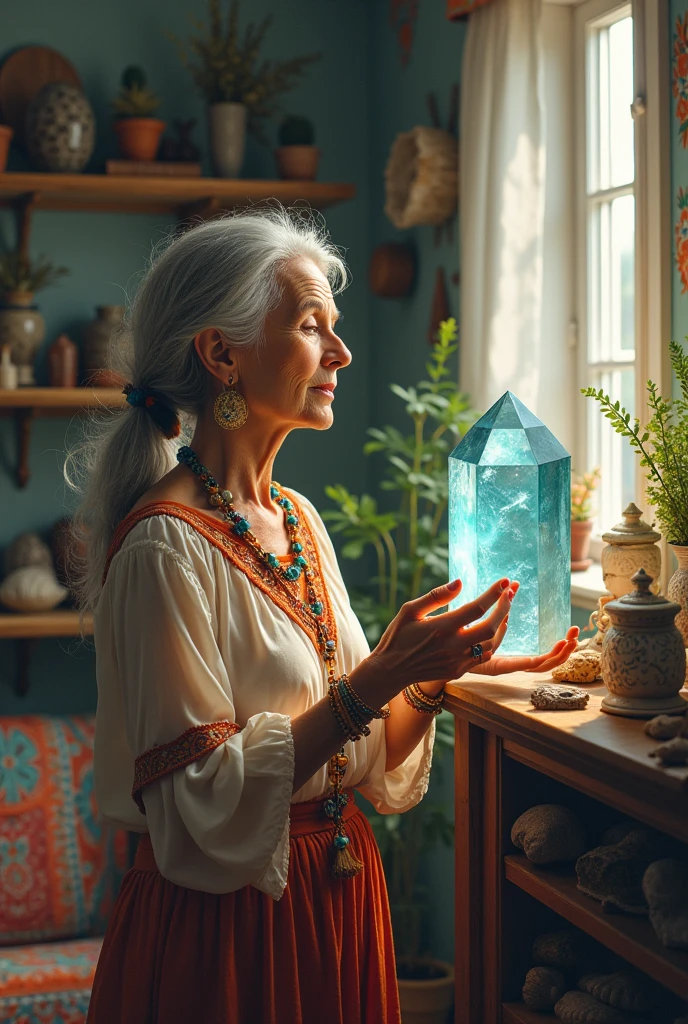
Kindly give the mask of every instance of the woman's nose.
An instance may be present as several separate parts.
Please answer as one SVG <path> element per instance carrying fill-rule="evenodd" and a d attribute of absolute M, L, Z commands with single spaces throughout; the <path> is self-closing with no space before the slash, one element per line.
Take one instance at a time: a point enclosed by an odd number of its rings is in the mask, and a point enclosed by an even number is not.
<path fill-rule="evenodd" d="M 352 360 L 352 355 L 350 351 L 341 339 L 334 335 L 335 344 L 328 346 L 324 356 L 323 362 L 325 366 L 336 368 L 342 368 L 348 366 Z"/>

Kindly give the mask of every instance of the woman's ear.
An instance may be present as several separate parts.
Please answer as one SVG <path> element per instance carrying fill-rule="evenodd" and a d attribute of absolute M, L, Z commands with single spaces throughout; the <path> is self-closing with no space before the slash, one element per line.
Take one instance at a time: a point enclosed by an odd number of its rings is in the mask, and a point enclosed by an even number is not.
<path fill-rule="evenodd" d="M 194 338 L 194 346 L 200 360 L 208 372 L 226 385 L 233 376 L 235 384 L 238 378 L 238 372 L 232 349 L 224 335 L 216 328 L 211 327 L 200 331 Z"/>

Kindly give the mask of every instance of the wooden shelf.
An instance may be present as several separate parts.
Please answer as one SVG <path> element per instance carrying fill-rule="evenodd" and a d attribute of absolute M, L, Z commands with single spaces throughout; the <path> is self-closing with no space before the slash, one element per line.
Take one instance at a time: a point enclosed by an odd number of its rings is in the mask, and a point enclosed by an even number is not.
<path fill-rule="evenodd" d="M 626 914 L 609 914 L 602 911 L 601 905 L 576 889 L 576 878 L 572 868 L 566 873 L 563 869 L 535 867 L 522 855 L 508 855 L 503 859 L 506 879 L 594 938 L 683 999 L 688 999 L 688 953 L 664 948 L 657 938 L 648 919 Z"/>
<path fill-rule="evenodd" d="M 553 1013 L 549 1013 L 535 1012 L 530 1010 L 522 1003 L 504 1003 L 502 1006 L 502 1024 L 547 1024 L 547 1022 L 555 1022 L 557 1019 Z"/>
<path fill-rule="evenodd" d="M 0 613 L 0 639 L 34 639 L 54 637 L 72 637 L 81 635 L 81 629 L 79 612 L 74 610 L 58 610 L 39 613 Z M 86 635 L 92 634 L 93 630 L 92 616 L 86 615 L 84 623 L 84 631 Z"/>
<path fill-rule="evenodd" d="M 317 209 L 322 209 L 354 197 L 356 190 L 354 184 L 305 181 L 158 177 L 85 174 L 30 173 L 0 172 L 0 205 L 18 207 L 23 205 L 35 210 L 166 214 L 184 217 L 199 213 L 203 215 L 274 198 L 286 205 L 302 201 Z"/>

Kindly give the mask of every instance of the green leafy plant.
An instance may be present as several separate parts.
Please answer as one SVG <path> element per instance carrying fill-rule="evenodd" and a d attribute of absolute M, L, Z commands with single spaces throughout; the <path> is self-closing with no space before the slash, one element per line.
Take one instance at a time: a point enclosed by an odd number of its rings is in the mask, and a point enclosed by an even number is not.
<path fill-rule="evenodd" d="M 571 483 L 571 519 L 575 522 L 582 522 L 587 521 L 593 516 L 592 503 L 592 496 L 598 485 L 601 475 L 599 467 L 592 471 L 584 474 L 580 477 L 574 476 Z"/>
<path fill-rule="evenodd" d="M 303 76 L 308 66 L 320 59 L 321 54 L 310 54 L 283 61 L 270 61 L 260 57 L 260 50 L 273 18 L 269 14 L 258 23 L 249 23 L 241 38 L 239 30 L 239 0 L 231 0 L 225 25 L 221 0 L 208 0 L 208 23 L 192 20 L 198 34 L 191 36 L 186 44 L 173 36 L 183 65 L 189 70 L 197 87 L 208 103 L 225 102 L 243 103 L 248 109 L 248 124 L 253 133 L 262 138 L 261 122 L 276 113 L 280 96 L 294 87 Z"/>
<path fill-rule="evenodd" d="M 326 487 L 326 493 L 339 507 L 322 513 L 333 532 L 343 535 L 342 557 L 359 560 L 371 549 L 378 569 L 368 588 L 351 589 L 352 604 L 371 643 L 375 643 L 403 603 L 447 580 L 448 558 L 446 515 L 448 499 L 447 456 L 478 416 L 450 379 L 448 363 L 456 348 L 456 323 L 453 318 L 441 323 L 426 369 L 428 379 L 406 388 L 392 383 L 391 390 L 403 402 L 412 427 L 407 434 L 392 426 L 371 429 L 363 452 L 384 457 L 387 466 L 379 485 L 385 496 L 396 496 L 396 502 L 386 502 L 383 510 L 372 495 L 354 496 L 342 485 Z M 397 954 L 417 959 L 422 949 L 422 925 L 428 902 L 428 889 L 421 875 L 422 859 L 439 844 L 451 845 L 454 833 L 452 820 L 446 806 L 429 795 L 413 810 L 401 815 L 380 815 L 366 808 L 382 854 L 391 902 Z M 443 712 L 437 719 L 436 768 L 441 771 L 442 755 L 453 748 L 453 716 Z M 424 967 L 413 976 L 423 976 Z"/>
<path fill-rule="evenodd" d="M 16 251 L 6 251 L 0 255 L 0 290 L 4 292 L 22 292 L 28 294 L 33 294 L 56 283 L 60 279 L 69 274 L 68 268 L 54 265 L 43 254 L 33 261 Z"/>
<path fill-rule="evenodd" d="M 117 117 L 128 118 L 147 118 L 152 116 L 160 105 L 160 100 L 153 92 L 146 87 L 146 77 L 142 69 L 135 66 L 130 66 L 124 71 L 121 81 L 121 90 L 118 96 L 112 102 L 113 109 Z"/>
<path fill-rule="evenodd" d="M 286 146 L 298 145 L 302 146 L 311 146 L 314 144 L 315 134 L 312 122 L 304 117 L 290 116 L 283 121 L 279 129 L 279 146 Z"/>
<path fill-rule="evenodd" d="M 658 395 L 658 386 L 649 379 L 646 386 L 647 402 L 651 415 L 645 427 L 641 428 L 639 419 L 631 416 L 619 401 L 613 402 L 603 390 L 590 387 L 583 389 L 583 394 L 599 402 L 604 414 L 616 432 L 628 439 L 632 449 L 640 456 L 640 463 L 648 472 L 648 496 L 654 507 L 663 532 L 669 542 L 678 545 L 688 545 L 688 357 L 679 344 L 672 341 L 670 345 L 671 363 L 679 384 L 681 397 L 675 400 L 667 400 Z"/>

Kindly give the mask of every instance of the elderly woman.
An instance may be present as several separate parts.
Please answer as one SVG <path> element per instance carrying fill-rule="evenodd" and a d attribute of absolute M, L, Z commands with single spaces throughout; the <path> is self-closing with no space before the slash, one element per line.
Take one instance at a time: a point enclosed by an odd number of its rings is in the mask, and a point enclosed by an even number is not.
<path fill-rule="evenodd" d="M 88 1019 L 91 1024 L 255 1024 L 374 1024 L 400 1020 L 385 880 L 370 827 L 351 797 L 356 788 L 382 813 L 404 812 L 420 801 L 427 788 L 433 741 L 432 725 L 445 681 L 467 671 L 523 669 L 525 660 L 494 658 L 518 584 L 500 579 L 477 602 L 431 617 L 460 592 L 457 580 L 403 606 L 372 655 L 350 605 L 331 542 L 312 503 L 273 480 L 273 462 L 287 434 L 295 428 L 328 429 L 339 375 L 352 357 L 338 333 L 334 294 L 346 284 L 346 267 L 322 231 L 279 210 L 207 223 L 177 238 L 152 265 L 138 293 L 121 343 L 129 377 L 127 409 L 107 424 L 90 449 L 82 510 L 91 546 L 83 596 L 95 613 L 98 695 L 95 765 L 97 801 L 106 818 L 141 835 L 133 868 L 124 879 L 101 951 Z M 575 645 L 575 630 L 547 656 L 527 660 L 525 667 L 542 670 L 565 659 Z M 194 433 L 190 445 L 179 447 L 180 418 Z"/>

